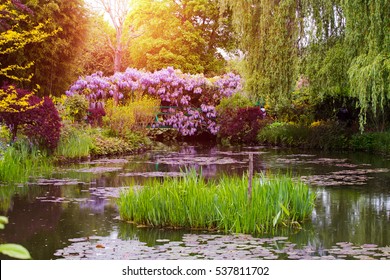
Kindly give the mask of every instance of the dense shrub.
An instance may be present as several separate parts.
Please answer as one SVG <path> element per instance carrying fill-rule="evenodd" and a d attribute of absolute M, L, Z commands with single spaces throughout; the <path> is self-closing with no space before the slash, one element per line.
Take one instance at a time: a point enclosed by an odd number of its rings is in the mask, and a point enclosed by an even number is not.
<path fill-rule="evenodd" d="M 216 106 L 216 109 L 218 114 L 222 114 L 225 110 L 232 109 L 244 108 L 249 107 L 253 107 L 255 104 L 247 97 L 241 93 L 236 93 L 230 97 L 226 97 L 222 99 L 218 106 Z"/>
<path fill-rule="evenodd" d="M 318 125 L 311 125 L 309 128 L 309 133 L 306 142 L 304 146 L 308 148 L 313 148 L 325 150 L 342 150 L 348 148 L 349 135 L 349 131 L 344 124 L 332 121 L 328 121 L 326 122 L 319 122 Z"/>
<path fill-rule="evenodd" d="M 12 140 L 15 140 L 19 129 L 23 128 L 23 133 L 29 137 L 30 141 L 42 148 L 45 148 L 49 151 L 53 151 L 56 147 L 59 141 L 61 126 L 61 120 L 57 110 L 53 102 L 49 97 L 45 97 L 42 99 L 25 90 L 17 89 L 17 98 L 21 99 L 27 95 L 29 95 L 28 102 L 31 109 L 24 110 L 15 106 L 15 111 L 0 111 L 0 121 L 6 124 L 10 131 L 12 136 Z"/>
<path fill-rule="evenodd" d="M 147 133 L 145 129 L 155 120 L 156 115 L 159 111 L 160 101 L 156 99 L 144 96 L 135 101 L 131 102 L 131 107 L 133 108 L 133 112 L 135 121 L 135 123 L 132 129 L 144 135 Z"/>
<path fill-rule="evenodd" d="M 140 149 L 146 148 L 150 143 L 148 139 L 142 135 L 137 134 L 132 132 L 128 132 L 125 139 L 121 138 L 111 137 L 106 135 L 100 131 L 96 130 L 91 134 L 92 138 L 92 145 L 90 151 L 91 155 L 94 156 L 115 155 L 122 154 L 131 153 L 135 152 Z"/>
<path fill-rule="evenodd" d="M 35 108 L 26 112 L 27 115 L 26 120 L 26 125 L 23 130 L 25 135 L 27 135 L 34 143 L 40 147 L 45 148 L 52 152 L 57 146 L 59 141 L 61 129 L 61 120 L 58 114 L 58 112 L 52 101 L 49 97 L 43 97 L 43 103 Z M 35 96 L 32 98 L 36 105 L 42 100 Z"/>
<path fill-rule="evenodd" d="M 348 147 L 348 131 L 346 130 L 344 125 L 341 125 L 336 122 L 332 122 L 316 122 L 309 126 L 300 124 L 279 122 L 275 122 L 260 130 L 257 136 L 257 139 L 260 143 L 280 146 L 295 147 L 310 148 L 326 150 L 340 150 Z"/>
<path fill-rule="evenodd" d="M 4 86 L 1 90 L 7 95 L 13 99 L 11 103 L 6 109 L 0 108 L 0 121 L 6 125 L 10 132 L 11 136 L 11 140 L 14 141 L 16 138 L 17 133 L 19 128 L 27 122 L 27 116 L 26 112 L 29 108 L 28 104 L 30 104 L 33 102 L 31 100 L 32 96 L 31 92 L 23 89 L 16 88 L 13 86 Z"/>
<path fill-rule="evenodd" d="M 67 96 L 67 97 L 64 103 L 65 108 L 67 117 L 71 119 L 72 121 L 79 122 L 85 121 L 88 111 L 89 106 L 89 102 L 84 95 L 76 94 L 71 96 Z"/>
<path fill-rule="evenodd" d="M 239 143 L 248 144 L 255 143 L 257 134 L 260 128 L 266 124 L 265 117 L 265 113 L 261 111 L 259 107 L 248 107 L 244 108 L 233 109 L 229 108 L 223 111 L 218 115 L 218 123 L 220 126 L 218 137 L 222 140 L 220 141 L 227 141 L 230 143 Z"/>
<path fill-rule="evenodd" d="M 360 134 L 361 133 L 352 135 L 350 142 L 350 148 L 354 150 L 365 151 L 377 153 L 383 153 L 390 154 L 390 132 L 388 131 L 386 132 L 372 132 Z"/>
<path fill-rule="evenodd" d="M 117 106 L 113 106 L 113 102 L 107 102 L 106 109 L 106 115 L 103 119 L 105 125 L 110 128 L 111 131 L 117 136 L 125 136 L 126 132 L 131 130 L 131 129 L 135 123 L 135 118 L 133 112 L 133 108 L 127 105 Z"/>
<path fill-rule="evenodd" d="M 105 124 L 111 129 L 115 136 L 125 137 L 129 132 L 136 131 L 146 134 L 145 130 L 148 124 L 152 123 L 156 114 L 158 110 L 159 103 L 157 100 L 145 97 L 133 102 L 130 101 L 123 105 L 114 106 L 111 100 L 108 101 L 106 107 L 106 115 L 103 119 Z"/>
<path fill-rule="evenodd" d="M 309 132 L 309 128 L 302 125 L 298 125 L 293 123 L 277 122 L 273 123 L 268 125 L 259 131 L 257 138 L 258 141 L 263 144 L 267 144 L 281 146 L 302 146 L 306 143 Z"/>
<path fill-rule="evenodd" d="M 290 98 L 282 100 L 276 104 L 274 108 L 269 108 L 269 112 L 272 116 L 276 116 L 278 120 L 285 122 L 292 122 L 303 125 L 310 125 L 315 119 L 315 106 L 319 101 L 318 95 L 313 95 L 310 93 L 305 85 L 308 82 L 301 78 L 298 82 L 295 91 L 291 92 Z"/>
<path fill-rule="evenodd" d="M 106 114 L 106 112 L 104 108 L 103 102 L 93 102 L 95 103 L 91 103 L 89 108 L 88 111 L 88 118 L 87 116 L 88 123 L 89 123 L 94 126 L 102 126 L 103 124 L 103 118 Z"/>

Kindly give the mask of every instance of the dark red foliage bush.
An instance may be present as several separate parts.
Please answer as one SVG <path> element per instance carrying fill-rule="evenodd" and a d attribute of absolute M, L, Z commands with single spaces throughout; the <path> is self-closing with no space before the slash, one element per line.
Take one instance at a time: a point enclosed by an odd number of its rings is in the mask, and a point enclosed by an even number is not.
<path fill-rule="evenodd" d="M 50 152 L 54 151 L 59 141 L 61 128 L 61 120 L 57 110 L 51 98 L 45 97 L 42 99 L 34 95 L 33 95 L 28 100 L 30 105 L 39 105 L 31 109 L 19 112 L 0 112 L 0 121 L 6 124 L 6 125 L 10 130 L 13 140 L 15 140 L 18 130 L 20 128 L 29 139 L 30 141 L 42 148 L 46 148 Z M 21 89 L 16 89 L 19 98 L 20 98 L 31 92 Z M 7 90 L 7 87 L 2 89 Z"/>
<path fill-rule="evenodd" d="M 89 107 L 88 112 L 87 119 L 90 124 L 96 126 L 102 126 L 102 120 L 106 113 L 102 102 L 95 102 L 90 104 L 90 109 Z"/>
<path fill-rule="evenodd" d="M 58 144 L 60 138 L 61 126 L 61 119 L 55 106 L 51 98 L 47 97 L 43 97 L 43 103 L 37 107 L 31 110 L 26 112 L 28 116 L 26 124 L 27 124 L 23 130 L 26 136 L 27 136 L 39 146 L 47 148 L 51 152 L 55 150 Z M 41 99 L 39 97 L 33 96 L 32 101 L 37 103 L 41 102 Z"/>
<path fill-rule="evenodd" d="M 218 124 L 220 125 L 219 136 L 220 138 L 229 140 L 230 143 L 235 143 L 252 144 L 256 142 L 256 137 L 258 132 L 261 127 L 265 125 L 264 118 L 265 120 L 265 112 L 261 111 L 259 107 L 249 107 L 243 108 L 233 109 L 229 108 L 225 110 L 218 115 Z"/>

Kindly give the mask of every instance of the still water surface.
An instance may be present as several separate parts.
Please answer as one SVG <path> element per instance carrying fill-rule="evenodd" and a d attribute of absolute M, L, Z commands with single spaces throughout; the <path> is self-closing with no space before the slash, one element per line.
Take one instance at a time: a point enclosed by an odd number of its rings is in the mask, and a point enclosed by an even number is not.
<path fill-rule="evenodd" d="M 185 146 L 176 148 L 151 151 L 141 155 L 90 161 L 59 167 L 49 178 L 34 178 L 27 184 L 6 191 L 5 186 L 0 187 L 1 213 L 9 217 L 10 222 L 0 234 L 1 242 L 19 243 L 27 247 L 34 259 L 80 258 L 95 259 L 158 259 L 205 258 L 209 259 L 284 258 L 367 258 L 390 259 L 390 158 L 374 155 L 351 153 L 326 154 L 259 147 L 249 147 L 238 149 L 210 147 Z M 217 233 L 142 228 L 120 221 L 114 198 L 121 188 L 143 183 L 148 176 L 174 176 L 187 167 L 194 167 L 208 178 L 214 178 L 224 174 L 247 172 L 249 152 L 254 153 L 254 167 L 256 171 L 270 173 L 287 172 L 308 182 L 312 191 L 317 193 L 316 205 L 311 217 L 299 231 L 285 229 L 272 235 L 257 236 L 239 235 L 225 235 Z"/>

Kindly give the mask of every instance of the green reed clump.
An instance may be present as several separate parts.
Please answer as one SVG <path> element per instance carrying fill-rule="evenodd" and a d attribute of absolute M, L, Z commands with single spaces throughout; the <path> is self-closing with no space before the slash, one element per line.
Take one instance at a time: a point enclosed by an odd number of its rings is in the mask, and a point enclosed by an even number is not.
<path fill-rule="evenodd" d="M 55 152 L 56 156 L 67 158 L 77 158 L 86 157 L 90 155 L 90 151 L 92 146 L 92 137 L 85 131 L 81 129 L 76 128 L 72 129 L 68 128 L 62 134 L 59 143 Z"/>
<path fill-rule="evenodd" d="M 218 180 L 207 181 L 194 171 L 190 171 L 185 178 L 168 178 L 162 181 L 152 179 L 145 187 L 131 189 L 127 192 L 121 194 L 118 202 L 121 218 L 139 224 L 162 227 L 177 227 L 219 230 L 238 233 L 261 233 L 268 232 L 280 226 L 290 226 L 297 225 L 310 215 L 314 206 L 315 194 L 302 182 L 296 181 L 289 177 L 282 175 L 267 177 L 259 173 L 254 177 L 251 201 L 248 200 L 247 191 L 248 181 L 247 176 L 224 176 Z"/>
<path fill-rule="evenodd" d="M 26 182 L 29 177 L 39 176 L 43 174 L 47 174 L 52 171 L 53 167 L 52 162 L 45 153 L 41 151 L 37 148 L 33 146 L 31 146 L 26 142 L 18 142 L 12 146 L 8 147 L 0 157 L 0 182 L 12 182 L 17 183 Z"/>

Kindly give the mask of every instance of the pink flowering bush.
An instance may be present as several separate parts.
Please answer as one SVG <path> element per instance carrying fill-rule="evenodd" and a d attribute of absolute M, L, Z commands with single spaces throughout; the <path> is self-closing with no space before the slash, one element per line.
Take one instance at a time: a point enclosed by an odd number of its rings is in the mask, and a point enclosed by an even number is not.
<path fill-rule="evenodd" d="M 66 95 L 80 94 L 85 95 L 90 102 L 90 106 L 94 107 L 96 103 L 106 100 L 111 97 L 115 96 L 124 103 L 128 100 L 133 99 L 136 94 L 144 94 L 161 100 L 161 105 L 169 107 L 163 117 L 162 116 L 154 126 L 171 126 L 177 129 L 182 136 L 189 136 L 206 131 L 214 135 L 218 134 L 219 128 L 216 122 L 217 113 L 215 108 L 224 97 L 229 97 L 234 93 L 241 89 L 241 78 L 231 72 L 220 77 L 207 78 L 202 75 L 196 75 L 184 74 L 179 71 L 169 67 L 168 68 L 153 72 L 146 72 L 135 69 L 128 68 L 125 72 L 118 72 L 110 77 L 105 77 L 99 72 L 87 77 L 82 77 L 72 85 Z"/>

